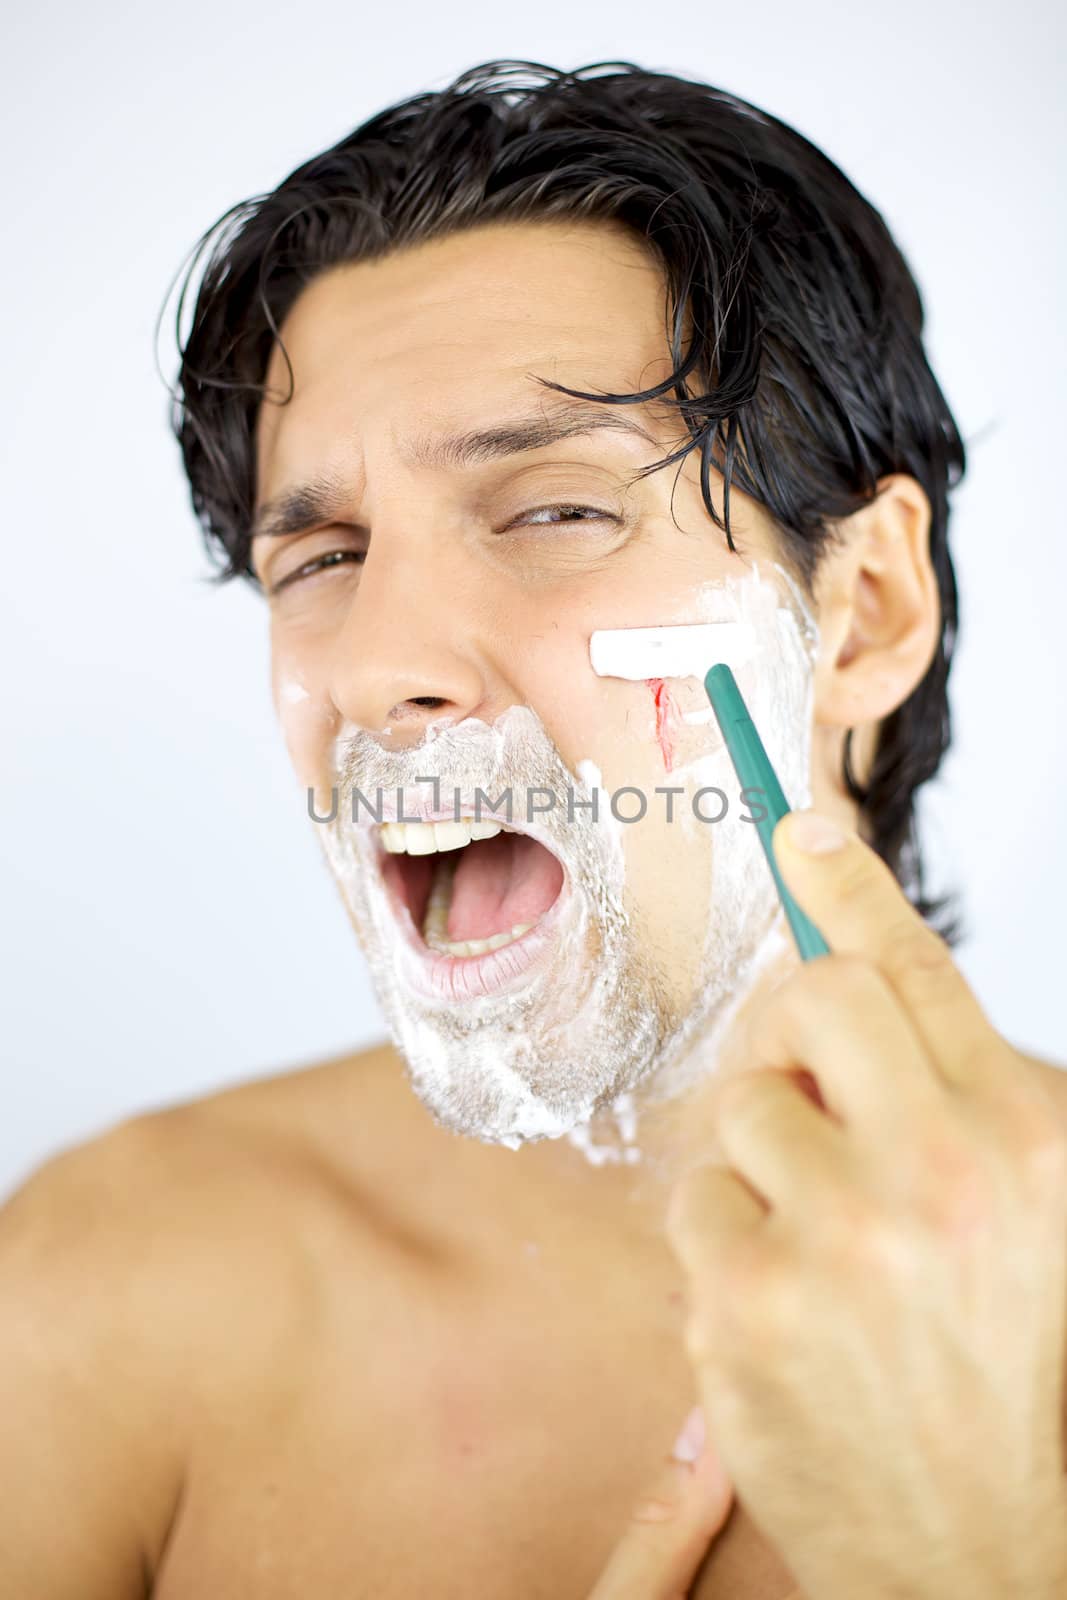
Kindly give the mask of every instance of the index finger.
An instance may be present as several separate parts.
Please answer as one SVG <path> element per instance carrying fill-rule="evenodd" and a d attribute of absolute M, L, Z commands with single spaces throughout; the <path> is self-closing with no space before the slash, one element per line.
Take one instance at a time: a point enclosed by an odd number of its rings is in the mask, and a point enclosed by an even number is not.
<path fill-rule="evenodd" d="M 949 1082 L 960 1086 L 977 1081 L 989 1056 L 995 1034 L 945 944 L 911 906 L 886 863 L 854 833 L 848 833 L 828 818 L 812 812 L 795 812 L 784 817 L 773 834 L 775 858 L 791 892 L 824 935 L 834 952 L 865 956 L 877 966 L 901 1002 L 936 1067 Z"/>

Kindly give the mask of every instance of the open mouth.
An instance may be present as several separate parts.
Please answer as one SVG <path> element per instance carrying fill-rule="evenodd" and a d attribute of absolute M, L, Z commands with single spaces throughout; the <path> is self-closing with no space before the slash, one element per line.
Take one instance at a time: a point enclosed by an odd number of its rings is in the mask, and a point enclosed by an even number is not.
<path fill-rule="evenodd" d="M 565 884 L 562 863 L 538 839 L 494 821 L 463 818 L 456 820 L 383 823 L 377 831 L 382 851 L 381 866 L 384 885 L 407 912 L 426 949 L 440 956 L 463 959 L 482 956 L 516 943 L 530 933 L 557 901 Z"/>

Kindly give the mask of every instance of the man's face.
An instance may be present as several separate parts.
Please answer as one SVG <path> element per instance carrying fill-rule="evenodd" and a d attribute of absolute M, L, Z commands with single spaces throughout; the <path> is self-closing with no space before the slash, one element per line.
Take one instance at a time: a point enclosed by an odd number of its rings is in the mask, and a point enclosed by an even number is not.
<path fill-rule="evenodd" d="M 737 675 L 791 800 L 806 799 L 812 637 L 781 568 L 769 518 L 734 489 L 730 519 L 741 555 L 731 554 L 700 499 L 698 455 L 635 483 L 635 472 L 684 444 L 683 424 L 663 405 L 587 407 L 618 425 L 517 451 L 431 461 L 415 445 L 530 418 L 551 422 L 577 403 L 535 382 L 537 376 L 588 392 L 625 393 L 657 384 L 669 374 L 663 277 L 641 243 L 610 224 L 495 224 L 321 276 L 302 293 L 281 330 L 295 382 L 290 402 L 264 401 L 257 423 L 259 509 L 312 478 L 332 481 L 337 503 L 296 532 L 255 538 L 252 559 L 270 598 L 275 699 L 296 773 L 325 816 L 338 788 L 337 815 L 315 826 L 369 961 L 383 1009 L 421 1098 L 441 1121 L 463 1133 L 506 1143 L 560 1133 L 694 1053 L 752 968 L 776 914 L 774 890 L 698 678 L 637 682 L 595 676 L 588 651 L 592 631 L 748 617 L 759 648 Z M 395 816 L 398 784 L 406 817 L 439 803 L 439 815 L 473 814 L 475 788 L 512 797 L 500 834 L 429 854 L 426 826 L 385 834 L 362 805 L 353 822 L 352 789 Z M 268 395 L 288 394 L 288 369 L 276 348 L 268 373 Z M 448 845 L 467 835 L 434 831 L 433 842 Z M 585 803 L 599 786 L 597 821 Z"/>

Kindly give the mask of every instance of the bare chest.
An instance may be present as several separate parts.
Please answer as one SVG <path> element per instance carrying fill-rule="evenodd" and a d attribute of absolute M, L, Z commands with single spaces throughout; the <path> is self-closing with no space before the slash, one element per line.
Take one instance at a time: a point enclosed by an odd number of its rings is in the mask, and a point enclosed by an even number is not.
<path fill-rule="evenodd" d="M 431 1309 L 404 1324 L 383 1316 L 377 1341 L 339 1327 L 280 1361 L 274 1382 L 203 1419 L 192 1443 L 186 1485 L 153 1592 L 153 1600 L 201 1600 L 204 1595 L 255 1595 L 258 1600 L 303 1600 L 314 1594 L 394 1600 L 415 1596 L 584 1600 L 694 1397 L 687 1362 L 669 1315 L 641 1328 L 610 1328 L 594 1339 L 588 1317 L 569 1327 L 521 1300 L 508 1320 L 460 1325 Z M 696 1593 L 703 1600 L 782 1600 L 793 1591 L 788 1574 L 739 1510 L 712 1551 Z"/>

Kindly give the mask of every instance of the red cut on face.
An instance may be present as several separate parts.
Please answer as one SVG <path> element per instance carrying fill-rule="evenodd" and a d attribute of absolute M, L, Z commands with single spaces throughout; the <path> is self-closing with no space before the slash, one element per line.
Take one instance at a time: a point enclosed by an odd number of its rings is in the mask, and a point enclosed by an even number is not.
<path fill-rule="evenodd" d="M 673 755 L 671 736 L 671 725 L 673 708 L 665 680 L 661 678 L 651 678 L 646 681 L 652 695 L 655 712 L 655 723 L 656 735 L 667 772 L 672 771 Z"/>

